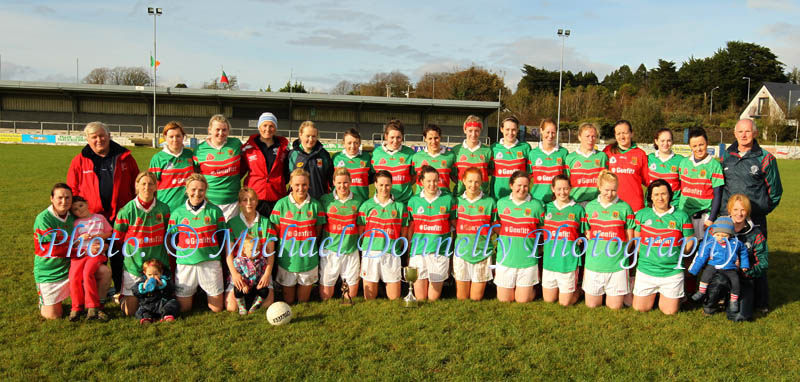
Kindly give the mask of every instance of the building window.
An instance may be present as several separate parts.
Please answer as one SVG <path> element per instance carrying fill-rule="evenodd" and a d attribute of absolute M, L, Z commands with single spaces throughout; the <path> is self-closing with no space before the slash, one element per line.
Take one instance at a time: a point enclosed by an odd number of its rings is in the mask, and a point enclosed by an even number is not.
<path fill-rule="evenodd" d="M 769 98 L 767 97 L 763 97 L 758 99 L 757 115 L 763 115 L 768 114 L 769 108 Z"/>

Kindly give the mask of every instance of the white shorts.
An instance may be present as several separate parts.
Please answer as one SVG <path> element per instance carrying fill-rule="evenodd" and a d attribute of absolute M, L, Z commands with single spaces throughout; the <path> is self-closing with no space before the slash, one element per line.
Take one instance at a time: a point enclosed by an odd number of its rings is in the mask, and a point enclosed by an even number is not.
<path fill-rule="evenodd" d="M 449 265 L 450 257 L 436 254 L 424 254 L 420 255 L 411 256 L 408 266 L 411 267 L 416 267 L 418 270 L 418 280 L 428 280 L 431 282 L 442 282 L 448 278 L 449 274 Z"/>
<path fill-rule="evenodd" d="M 457 256 L 453 257 L 453 276 L 457 281 L 464 282 L 487 282 L 493 279 L 490 267 L 491 263 L 491 256 L 475 264 L 470 263 Z"/>
<path fill-rule="evenodd" d="M 177 264 L 175 276 L 175 293 L 177 297 L 190 297 L 194 295 L 197 290 L 198 286 L 209 296 L 212 297 L 222 294 L 224 289 L 224 283 L 222 269 L 220 261 L 213 260 L 203 262 L 193 265 L 187 265 Z"/>
<path fill-rule="evenodd" d="M 379 251 L 371 251 L 362 256 L 361 263 L 361 278 L 368 282 L 377 282 L 382 281 L 386 283 L 400 282 L 401 278 L 401 258 L 388 253 L 381 255 Z"/>
<path fill-rule="evenodd" d="M 571 272 L 559 272 L 543 269 L 542 274 L 542 288 L 553 289 L 558 289 L 560 293 L 572 293 L 576 291 L 577 287 L 578 273 L 578 269 Z"/>
<path fill-rule="evenodd" d="M 495 269 L 495 273 L 494 282 L 496 286 L 504 288 L 527 287 L 533 286 L 539 283 L 538 265 L 525 268 L 513 268 L 497 265 Z"/>
<path fill-rule="evenodd" d="M 240 210 L 238 202 L 232 202 L 234 203 L 222 204 L 217 205 L 222 211 L 226 222 L 234 217 L 239 215 Z"/>
<path fill-rule="evenodd" d="M 684 297 L 684 276 L 683 272 L 667 277 L 658 277 L 647 275 L 641 272 L 637 272 L 633 290 L 633 294 L 640 297 L 649 296 L 653 294 L 658 293 L 667 298 L 673 298 L 675 299 Z"/>
<path fill-rule="evenodd" d="M 293 287 L 297 285 L 306 286 L 314 285 L 319 279 L 319 267 L 315 267 L 309 271 L 301 272 L 290 272 L 279 266 L 278 269 L 276 280 L 280 285 L 287 287 Z"/>
<path fill-rule="evenodd" d="M 589 295 L 596 296 L 608 295 L 606 296 L 622 296 L 630 293 L 630 287 L 629 283 L 628 270 L 622 270 L 610 273 L 600 272 L 596 272 L 585 269 L 582 289 Z"/>
<path fill-rule="evenodd" d="M 42 283 L 36 283 L 39 299 L 39 307 L 58 304 L 70 296 L 69 278 L 65 278 L 64 280 L 54 282 Z"/>
<path fill-rule="evenodd" d="M 341 256 L 323 248 L 320 252 L 320 273 L 321 285 L 329 287 L 335 285 L 340 275 L 345 282 L 349 285 L 354 285 L 359 282 L 360 264 L 360 256 L 357 251 L 347 254 Z"/>
<path fill-rule="evenodd" d="M 123 296 L 134 296 L 133 289 L 137 283 L 145 281 L 146 277 L 142 275 L 143 276 L 133 275 L 127 271 L 123 271 L 122 280 L 122 289 L 119 293 Z"/>
<path fill-rule="evenodd" d="M 704 213 L 701 217 L 696 219 L 692 217 L 692 224 L 694 231 L 694 235 L 698 240 L 703 240 L 705 233 L 705 227 L 704 223 L 710 217 L 709 213 Z"/>

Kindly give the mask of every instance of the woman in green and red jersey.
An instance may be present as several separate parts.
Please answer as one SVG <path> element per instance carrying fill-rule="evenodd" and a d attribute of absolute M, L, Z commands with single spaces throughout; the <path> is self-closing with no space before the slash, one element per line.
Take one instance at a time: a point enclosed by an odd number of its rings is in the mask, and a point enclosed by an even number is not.
<path fill-rule="evenodd" d="M 531 302 L 535 297 L 535 291 L 534 286 L 539 283 L 537 250 L 534 246 L 535 231 L 541 226 L 544 215 L 544 206 L 537 200 L 533 199 L 529 193 L 530 177 L 525 171 L 515 171 L 509 179 L 512 194 L 497 201 L 498 216 L 501 224 L 499 235 L 497 239 L 497 262 L 494 281 L 497 287 L 497 299 L 502 302 Z"/>
<path fill-rule="evenodd" d="M 492 189 L 493 195 L 498 201 L 507 196 L 511 193 L 510 178 L 516 171 L 526 172 L 528 168 L 528 156 L 531 146 L 526 142 L 521 142 L 518 140 L 519 126 L 519 121 L 514 116 L 506 118 L 502 122 L 502 128 L 503 138 L 492 146 L 493 159 L 494 163 L 494 172 L 492 180 Z"/>
<path fill-rule="evenodd" d="M 588 202 L 596 199 L 598 194 L 597 183 L 597 179 L 600 171 L 607 168 L 608 156 L 603 152 L 595 150 L 595 146 L 598 135 L 598 131 L 595 125 L 591 123 L 583 123 L 579 129 L 578 138 L 580 142 L 580 146 L 573 152 L 568 154 L 566 158 L 567 169 L 565 174 L 569 177 L 572 188 L 570 196 L 577 203 L 585 207 Z"/>
<path fill-rule="evenodd" d="M 663 179 L 669 184 L 673 194 L 671 205 L 677 207 L 680 199 L 680 191 L 681 187 L 680 178 L 680 164 L 684 157 L 673 152 L 671 148 L 673 144 L 673 134 L 670 128 L 661 128 L 656 133 L 654 139 L 654 146 L 657 151 L 648 155 L 648 182 L 651 183 L 658 179 Z"/>
<path fill-rule="evenodd" d="M 413 193 L 413 187 L 415 175 L 415 171 L 412 162 L 412 158 L 415 150 L 403 145 L 404 126 L 400 120 L 393 119 L 389 121 L 384 128 L 384 137 L 383 144 L 375 148 L 372 154 L 371 164 L 375 172 L 385 170 L 391 174 L 392 178 L 392 186 L 391 193 L 395 201 L 400 202 L 405 204 L 409 200 Z"/>
<path fill-rule="evenodd" d="M 648 172 L 647 154 L 633 142 L 633 132 L 631 123 L 626 120 L 619 120 L 614 124 L 615 142 L 605 147 L 604 152 L 608 155 L 609 161 L 608 169 L 618 176 L 619 182 L 619 198 L 628 203 L 635 213 L 644 207 L 644 196 L 642 187 L 648 184 Z"/>
<path fill-rule="evenodd" d="M 683 159 L 680 165 L 682 192 L 678 208 L 684 211 L 691 218 L 695 237 L 699 240 L 703 239 L 707 228 L 715 221 L 719 214 L 721 206 L 723 188 L 725 181 L 722 168 L 720 162 L 707 153 L 708 140 L 704 129 L 693 129 L 689 134 L 689 142 L 692 153 L 689 157 Z"/>
<path fill-rule="evenodd" d="M 353 299 L 357 296 L 359 287 L 360 257 L 358 252 L 357 243 L 359 234 L 357 224 L 358 210 L 364 199 L 357 195 L 351 185 L 352 176 L 346 167 L 338 167 L 334 172 L 333 177 L 334 191 L 323 196 L 321 202 L 326 218 L 326 222 L 323 231 L 326 240 L 322 242 L 325 246 L 320 248 L 320 280 L 319 291 L 322 301 L 333 297 L 335 284 L 341 275 L 342 282 L 348 283 L 349 295 Z"/>
<path fill-rule="evenodd" d="M 455 162 L 455 152 L 446 150 L 448 149 L 441 145 L 441 130 L 439 126 L 434 124 L 428 124 L 423 130 L 422 134 L 426 144 L 426 149 L 415 153 L 412 158 L 412 162 L 416 173 L 419 174 L 424 166 L 430 166 L 436 170 L 439 177 L 438 186 L 443 192 L 451 194 L 451 180 L 456 180 L 456 174 L 454 166 Z M 423 190 L 422 179 L 421 176 L 417 183 L 418 190 Z"/>
<path fill-rule="evenodd" d="M 668 181 L 664 179 L 656 179 L 648 187 L 646 195 L 649 207 L 643 209 L 636 213 L 634 237 L 640 238 L 637 272 L 633 292 L 633 309 L 644 312 L 652 309 L 657 295 L 659 299 L 658 307 L 665 314 L 671 315 L 678 312 L 681 298 L 684 298 L 684 270 L 676 265 L 681 264 L 681 248 L 686 248 L 687 254 L 691 249 L 691 245 L 682 246 L 684 240 L 692 236 L 692 228 L 690 219 L 685 213 L 671 205 L 671 200 L 674 196 Z"/>
<path fill-rule="evenodd" d="M 394 246 L 400 237 L 406 237 L 408 222 L 408 213 L 405 204 L 394 200 L 392 196 L 392 180 L 393 176 L 388 170 L 377 170 L 376 176 L 374 197 L 363 202 L 359 208 L 358 220 L 359 234 L 362 238 L 359 248 L 362 252 L 361 267 L 361 278 L 363 279 L 365 299 L 376 299 L 378 292 L 378 283 L 382 280 L 386 285 L 386 295 L 391 300 L 399 298 L 401 293 L 401 253 L 395 256 Z"/>
<path fill-rule="evenodd" d="M 528 157 L 529 167 L 529 172 L 531 175 L 531 194 L 533 198 L 545 203 L 550 202 L 553 198 L 553 194 L 551 188 L 552 179 L 557 175 L 565 173 L 567 168 L 566 164 L 567 150 L 557 144 L 557 129 L 556 122 L 549 118 L 542 120 L 539 127 L 541 138 L 541 142 L 536 147 L 531 150 Z"/>
<path fill-rule="evenodd" d="M 334 168 L 346 168 L 350 175 L 350 188 L 354 195 L 361 200 L 365 200 L 369 198 L 369 187 L 374 178 L 374 170 L 371 165 L 371 153 L 362 151 L 360 134 L 356 129 L 351 128 L 344 132 L 343 145 L 343 150 L 333 156 L 333 164 Z"/>
<path fill-rule="evenodd" d="M 143 265 L 147 260 L 156 259 L 162 263 L 170 275 L 175 270 L 174 257 L 169 256 L 165 249 L 165 238 L 167 226 L 171 215 L 169 206 L 163 201 L 155 199 L 157 183 L 155 174 L 148 172 L 142 172 L 137 175 L 135 186 L 138 195 L 118 212 L 114 225 L 114 231 L 125 249 L 123 263 L 122 286 L 120 300 L 120 306 L 124 314 L 132 317 L 138 309 L 138 299 L 134 294 L 134 288 L 137 283 L 146 281 L 146 277 L 142 271 Z M 136 245 L 131 245 L 128 240 L 135 241 Z"/>
<path fill-rule="evenodd" d="M 484 172 L 479 167 L 470 167 L 464 171 L 462 180 L 465 190 L 457 199 L 456 237 L 454 244 L 453 275 L 456 281 L 457 298 L 461 300 L 469 298 L 475 301 L 481 300 L 484 294 L 486 283 L 492 280 L 490 238 L 492 231 L 491 226 L 498 222 L 496 203 L 494 199 L 483 191 L 483 178 Z"/>
<path fill-rule="evenodd" d="M 180 122 L 170 121 L 164 127 L 162 133 L 165 140 L 164 148 L 152 157 L 149 166 L 149 171 L 155 175 L 158 189 L 155 197 L 169 206 L 170 210 L 183 205 L 186 199 L 185 187 L 186 179 L 189 175 L 195 172 L 195 163 L 192 151 L 184 146 L 185 132 Z"/>
<path fill-rule="evenodd" d="M 239 214 L 238 203 L 238 195 L 240 188 L 240 170 L 241 162 L 240 158 L 242 145 L 241 141 L 236 138 L 229 137 L 231 126 L 225 115 L 218 114 L 211 117 L 209 121 L 208 138 L 199 145 L 194 156 L 194 160 L 199 167 L 201 173 L 206 179 L 208 185 L 207 200 L 222 210 L 226 221 Z"/>
<path fill-rule="evenodd" d="M 463 130 L 466 138 L 462 143 L 455 146 L 452 151 L 455 155 L 455 167 L 457 170 L 457 181 L 454 195 L 459 195 L 463 194 L 465 190 L 465 186 L 463 182 L 466 170 L 473 166 L 479 169 L 482 177 L 481 186 L 481 190 L 486 196 L 490 196 L 490 180 L 489 175 L 492 170 L 492 154 L 491 147 L 480 142 L 480 138 L 483 125 L 480 117 L 473 115 L 469 115 L 466 119 L 463 125 Z"/>

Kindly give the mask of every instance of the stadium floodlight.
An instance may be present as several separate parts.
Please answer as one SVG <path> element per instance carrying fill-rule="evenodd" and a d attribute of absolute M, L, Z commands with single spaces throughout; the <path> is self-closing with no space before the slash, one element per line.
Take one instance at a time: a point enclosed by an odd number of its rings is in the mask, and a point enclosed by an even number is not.
<path fill-rule="evenodd" d="M 719 86 L 717 86 L 712 89 L 711 88 L 710 97 L 710 101 L 709 118 L 713 117 L 712 116 L 713 108 L 713 96 L 714 90 L 720 89 L 719 88 Z"/>
<path fill-rule="evenodd" d="M 559 80 L 558 99 L 557 125 L 556 143 L 557 145 L 559 141 L 560 123 L 561 95 L 562 91 L 563 69 L 563 65 L 564 49 L 565 39 L 570 36 L 571 32 L 569 29 L 557 29 L 557 35 L 562 38 L 561 61 Z"/>
<path fill-rule="evenodd" d="M 750 86 L 751 78 L 745 76 L 741 78 L 744 79 L 746 79 L 748 83 L 747 88 L 747 104 L 749 104 L 750 100 Z"/>
<path fill-rule="evenodd" d="M 156 119 L 156 91 L 157 67 L 158 65 L 156 47 L 156 24 L 157 16 L 161 16 L 163 12 L 162 8 L 148 7 L 148 15 L 152 15 L 154 23 L 153 36 L 153 54 L 152 58 L 153 74 L 153 84 L 152 82 L 153 92 L 153 147 L 158 147 L 158 137 Z"/>

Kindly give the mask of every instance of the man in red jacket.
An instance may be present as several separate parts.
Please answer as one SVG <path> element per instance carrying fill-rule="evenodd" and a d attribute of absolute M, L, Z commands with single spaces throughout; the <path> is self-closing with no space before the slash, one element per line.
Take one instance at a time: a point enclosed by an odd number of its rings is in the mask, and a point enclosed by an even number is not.
<path fill-rule="evenodd" d="M 87 200 L 91 212 L 101 214 L 113 225 L 117 212 L 131 200 L 135 197 L 135 179 L 139 172 L 138 165 L 129 150 L 110 140 L 110 135 L 107 126 L 101 122 L 91 122 L 85 126 L 84 132 L 88 143 L 72 160 L 67 176 L 67 183 L 73 191 L 74 196 L 80 196 Z M 123 256 L 110 256 L 113 282 L 117 290 L 121 290 Z"/>
<path fill-rule="evenodd" d="M 259 201 L 257 208 L 258 213 L 262 216 L 268 217 L 277 201 L 287 195 L 288 171 L 288 140 L 284 137 L 275 135 L 277 128 L 277 119 L 272 113 L 266 112 L 260 116 L 258 124 L 259 134 L 252 135 L 242 147 L 241 171 L 244 186 L 252 188 L 256 191 Z"/>

